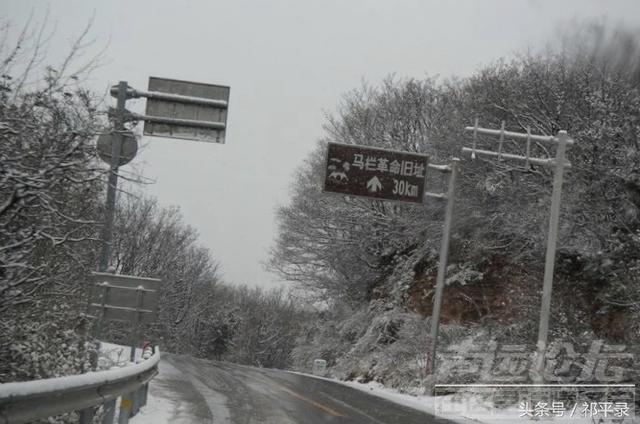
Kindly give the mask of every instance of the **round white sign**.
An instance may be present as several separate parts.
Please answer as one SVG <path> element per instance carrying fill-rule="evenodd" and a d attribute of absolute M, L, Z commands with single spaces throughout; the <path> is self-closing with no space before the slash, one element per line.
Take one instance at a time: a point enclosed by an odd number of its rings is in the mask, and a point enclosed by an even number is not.
<path fill-rule="evenodd" d="M 132 131 L 123 132 L 123 139 L 119 163 L 119 167 L 128 163 L 136 156 L 138 148 L 138 144 L 135 136 Z M 117 138 L 114 133 L 100 135 L 98 138 L 96 147 L 100 158 L 107 163 L 111 163 L 112 144 Z"/>

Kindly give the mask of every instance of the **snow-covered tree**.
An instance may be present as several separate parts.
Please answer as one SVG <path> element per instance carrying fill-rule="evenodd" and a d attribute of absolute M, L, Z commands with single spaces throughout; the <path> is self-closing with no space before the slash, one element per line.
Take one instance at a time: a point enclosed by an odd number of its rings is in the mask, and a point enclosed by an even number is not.
<path fill-rule="evenodd" d="M 7 38 L 0 42 L 0 323 L 0 382 L 49 377 L 86 372 L 89 368 L 88 322 L 80 316 L 86 305 L 86 276 L 95 264 L 94 252 L 98 246 L 97 236 L 101 219 L 102 172 L 95 154 L 94 139 L 103 129 L 105 123 L 96 97 L 83 87 L 82 81 L 97 62 L 86 58 L 88 28 L 72 45 L 69 55 L 56 65 L 45 66 L 50 27 L 45 22 L 41 27 L 29 22 L 11 44 L 9 25 L 6 21 L 1 32 Z"/>
<path fill-rule="evenodd" d="M 39 291 L 56 286 L 57 290 L 69 294 L 74 289 L 71 284 L 92 260 L 90 256 L 79 254 L 86 250 L 86 243 L 95 240 L 99 208 L 99 195 L 102 189 L 100 178 L 101 174 L 95 155 L 94 139 L 103 127 L 96 100 L 80 83 L 86 69 L 83 65 L 79 69 L 72 67 L 82 52 L 85 34 L 78 39 L 70 54 L 60 66 L 35 67 L 43 58 L 43 29 L 34 32 L 27 26 L 12 50 L 1 52 L 0 75 L 0 312 L 14 305 L 34 300 Z M 28 65 L 20 67 L 14 62 L 26 61 Z"/>
<path fill-rule="evenodd" d="M 430 316 L 442 217 L 441 208 L 429 199 L 423 207 L 405 206 L 379 201 L 322 194 L 325 142 L 333 141 L 428 153 L 435 163 L 462 155 L 461 146 L 471 144 L 471 136 L 463 130 L 478 118 L 481 126 L 499 128 L 503 120 L 507 130 L 552 135 L 564 128 L 575 141 L 566 154 L 572 165 L 565 178 L 554 292 L 551 337 L 584 342 L 595 337 L 638 344 L 640 307 L 640 133 L 640 34 L 625 28 L 610 29 L 600 24 L 578 25 L 545 51 L 525 54 L 486 65 L 467 78 L 440 82 L 390 79 L 373 88 L 366 86 L 346 95 L 336 114 L 328 118 L 324 138 L 295 176 L 291 201 L 278 210 L 279 230 L 269 265 L 284 277 L 321 296 L 330 308 L 346 300 L 357 312 L 382 302 L 386 311 L 398 308 Z M 482 326 L 484 336 L 519 343 L 535 342 L 553 170 L 538 165 L 525 169 L 522 163 L 463 157 L 457 190 L 449 270 L 443 308 L 443 325 Z M 533 143 L 533 156 L 554 158 L 554 144 Z M 507 139 L 503 150 L 524 155 L 525 143 Z M 322 339 L 332 332 L 320 332 L 318 347 L 344 344 L 341 336 L 333 344 Z M 298 346 L 294 352 L 306 358 L 323 352 Z M 478 147 L 495 150 L 495 142 L 480 138 Z M 427 178 L 429 187 L 440 184 L 437 174 Z M 370 318 L 368 333 L 373 334 L 378 318 Z"/>

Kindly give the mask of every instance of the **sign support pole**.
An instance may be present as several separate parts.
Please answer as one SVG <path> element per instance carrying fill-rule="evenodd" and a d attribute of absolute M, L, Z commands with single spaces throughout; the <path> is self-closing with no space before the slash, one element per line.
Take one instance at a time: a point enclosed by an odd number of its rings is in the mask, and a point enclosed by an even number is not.
<path fill-rule="evenodd" d="M 568 135 L 566 131 L 559 131 L 555 165 L 548 236 L 547 241 L 544 277 L 539 327 L 537 345 L 537 356 L 538 364 L 542 364 L 544 358 L 548 337 L 549 322 L 554 269 L 560 212 L 561 196 L 565 163 L 565 155 Z M 542 370 L 538 368 L 537 379 L 541 382 L 543 381 Z"/>
<path fill-rule="evenodd" d="M 98 271 L 103 272 L 107 270 L 111 253 L 111 248 L 113 237 L 113 226 L 118 175 L 117 173 L 119 165 L 123 139 L 125 108 L 127 97 L 127 81 L 120 81 L 118 86 L 119 90 L 115 118 L 115 136 L 112 145 L 111 160 L 107 188 L 107 195 L 105 207 L 105 220 L 101 238 L 103 243 L 101 249 L 98 266 Z M 97 321 L 93 329 L 93 336 L 98 340 L 96 344 L 96 351 L 100 348 L 100 339 L 102 331 L 104 308 L 98 314 Z"/>
<path fill-rule="evenodd" d="M 459 158 L 454 158 L 450 166 L 450 173 L 445 214 L 443 231 L 441 241 L 441 245 L 436 282 L 436 289 L 433 306 L 430 333 L 428 359 L 428 374 L 433 377 L 435 374 L 435 364 L 440 315 L 441 314 L 442 298 L 444 289 L 446 272 L 450 240 L 451 226 L 452 222 L 455 193 L 455 187 L 459 162 Z"/>
<path fill-rule="evenodd" d="M 98 271 L 103 272 L 107 270 L 111 253 L 113 237 L 113 226 L 118 175 L 117 173 L 119 166 L 123 137 L 125 113 L 125 105 L 127 98 L 127 81 L 119 81 L 117 103 L 115 118 L 115 141 L 112 145 L 111 160 L 108 182 L 105 215 L 105 221 L 102 236 L 103 243 L 99 261 Z"/>
<path fill-rule="evenodd" d="M 125 105 L 127 97 L 126 87 L 127 89 L 127 81 L 120 81 L 118 86 L 120 90 L 117 100 L 117 105 L 115 119 L 115 137 L 112 145 L 111 160 L 108 180 L 105 213 L 105 221 L 101 237 L 103 242 L 99 259 L 98 271 L 106 271 L 108 265 L 111 252 L 113 222 L 114 218 L 116 192 L 118 176 L 117 172 L 119 165 L 123 139 L 124 121 Z M 96 324 L 93 329 L 93 335 L 98 340 L 96 344 L 96 350 L 100 350 L 100 343 L 99 338 L 101 337 L 103 316 L 103 308 L 98 314 L 98 318 Z M 95 408 L 87 408 L 81 412 L 80 422 L 83 424 L 89 423 L 92 419 L 95 413 Z M 96 363 L 92 363 L 92 368 L 95 370 L 97 366 L 97 359 Z"/>
<path fill-rule="evenodd" d="M 135 362 L 135 351 L 138 344 L 138 340 L 140 332 L 141 311 L 143 307 L 143 298 L 144 294 L 143 287 L 139 286 L 136 293 L 136 299 L 137 306 L 135 316 L 134 326 L 132 332 L 131 345 L 130 358 L 131 362 Z"/>
<path fill-rule="evenodd" d="M 553 187 L 550 212 L 545 261 L 545 267 L 541 303 L 539 326 L 534 364 L 530 373 L 531 379 L 537 383 L 543 383 L 544 359 L 547 346 L 551 304 L 551 299 L 560 213 L 562 187 L 565 167 L 570 168 L 571 164 L 565 160 L 567 145 L 571 145 L 575 142 L 569 138 L 566 131 L 560 130 L 556 137 L 539 135 L 532 135 L 528 127 L 526 133 L 513 132 L 504 130 L 504 126 L 499 130 L 483 128 L 478 128 L 477 118 L 474 127 L 466 127 L 464 131 L 474 131 L 473 148 L 463 148 L 463 152 L 470 152 L 474 159 L 476 152 L 485 155 L 525 161 L 525 170 L 529 170 L 529 164 L 535 164 L 546 166 L 554 165 Z M 516 139 L 526 140 L 526 156 L 489 151 L 489 150 L 476 150 L 476 139 L 478 133 L 491 136 L 500 136 L 501 140 L 506 136 Z M 530 144 L 532 140 L 543 142 L 557 142 L 556 159 L 530 157 Z"/>

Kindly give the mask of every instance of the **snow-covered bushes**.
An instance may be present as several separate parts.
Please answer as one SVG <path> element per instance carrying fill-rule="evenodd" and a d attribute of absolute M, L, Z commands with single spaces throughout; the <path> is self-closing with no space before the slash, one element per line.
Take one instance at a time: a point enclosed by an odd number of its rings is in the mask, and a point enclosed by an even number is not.
<path fill-rule="evenodd" d="M 291 354 L 292 366 L 295 370 L 310 372 L 315 359 L 322 359 L 326 361 L 328 369 L 335 366 L 338 360 L 347 354 L 354 344 L 367 329 L 368 319 L 365 308 L 355 311 L 343 306 L 330 313 L 326 312 L 310 317 L 297 340 Z"/>
<path fill-rule="evenodd" d="M 102 202 L 101 172 L 95 152 L 94 138 L 101 130 L 102 121 L 92 95 L 66 74 L 69 70 L 48 68 L 40 81 L 29 81 L 26 90 L 21 75 L 10 76 L 10 68 L 0 51 L 0 164 L 0 253 L 0 314 L 15 305 L 23 305 L 38 298 L 42 291 L 56 284 L 69 292 L 68 282 L 73 282 L 78 272 L 91 261 L 99 228 L 99 212 Z"/>
<path fill-rule="evenodd" d="M 101 343 L 97 364 L 97 370 L 107 370 L 116 367 L 122 367 L 126 365 L 130 362 L 130 350 L 120 345 L 105 344 Z"/>
<path fill-rule="evenodd" d="M 428 321 L 418 315 L 382 302 L 374 302 L 369 306 L 360 308 L 354 311 L 343 307 L 337 312 L 326 314 L 320 322 L 311 323 L 308 329 L 297 341 L 297 345 L 292 354 L 294 369 L 310 372 L 314 359 L 323 359 L 327 361 L 329 375 L 342 379 L 364 381 L 375 381 L 394 387 L 409 391 L 420 390 L 424 383 L 425 373 L 425 356 L 427 343 Z"/>
<path fill-rule="evenodd" d="M 94 266 L 103 186 L 100 177 L 102 172 L 96 156 L 94 140 L 97 133 L 102 132 L 104 119 L 94 94 L 82 87 L 82 81 L 95 63 L 82 57 L 89 28 L 75 42 L 61 64 L 42 66 L 47 50 L 47 41 L 42 36 L 50 31 L 45 21 L 42 29 L 32 20 L 14 40 L 6 30 L 0 37 L 0 151 L 0 295 L 0 382 L 29 380 L 81 373 L 89 369 L 88 324 L 80 316 L 86 305 L 86 275 Z"/>
<path fill-rule="evenodd" d="M 0 321 L 0 383 L 49 378 L 82 373 L 91 369 L 90 360 L 95 353 L 85 333 L 87 322 L 78 317 L 77 313 L 63 304 L 50 309 L 27 315 L 23 315 L 18 318 L 8 317 Z"/>

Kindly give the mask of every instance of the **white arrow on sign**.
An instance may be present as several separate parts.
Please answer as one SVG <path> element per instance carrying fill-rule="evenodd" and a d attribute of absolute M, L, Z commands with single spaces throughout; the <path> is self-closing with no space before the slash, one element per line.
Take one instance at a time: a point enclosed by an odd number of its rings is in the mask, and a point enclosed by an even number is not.
<path fill-rule="evenodd" d="M 376 175 L 374 177 L 370 179 L 367 183 L 366 188 L 367 186 L 368 191 L 374 193 L 382 189 L 382 185 Z"/>

